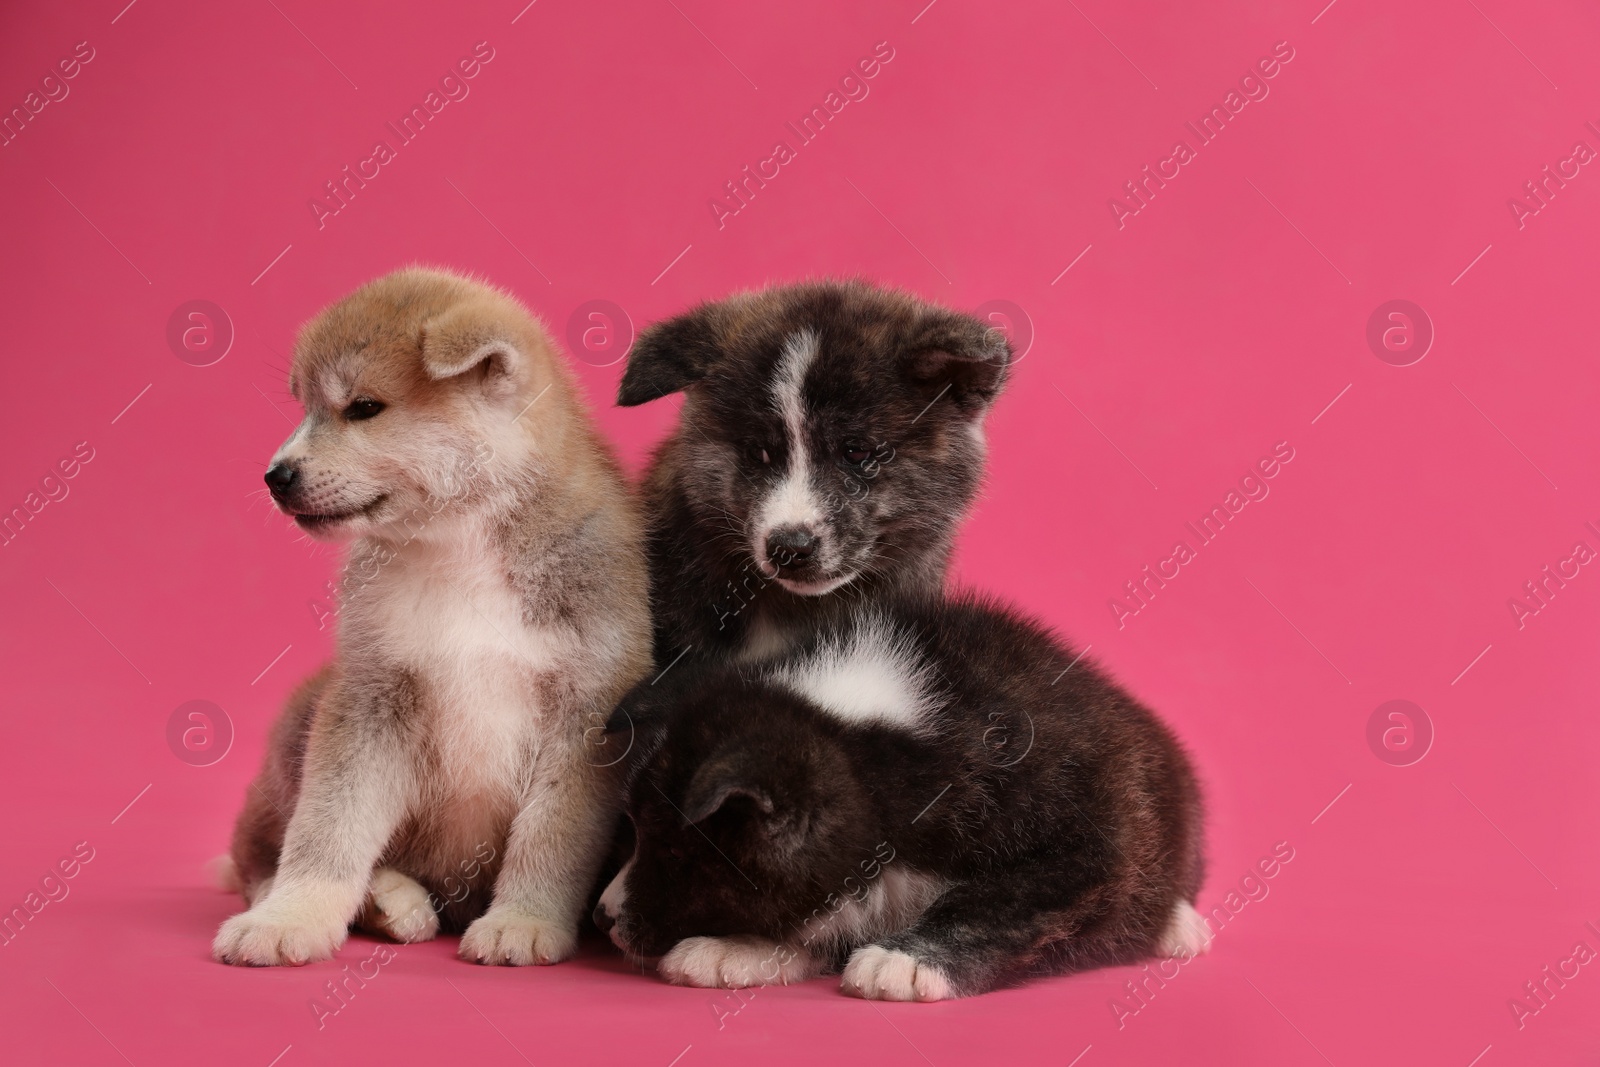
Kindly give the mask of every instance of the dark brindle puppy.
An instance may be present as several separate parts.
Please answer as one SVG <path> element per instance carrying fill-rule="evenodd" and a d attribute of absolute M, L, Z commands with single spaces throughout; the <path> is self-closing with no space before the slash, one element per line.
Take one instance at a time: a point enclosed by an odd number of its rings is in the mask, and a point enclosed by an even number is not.
<path fill-rule="evenodd" d="M 845 607 L 858 608 L 882 596 L 941 591 L 954 535 L 980 484 L 984 461 L 983 418 L 1005 382 L 1010 351 L 1002 334 L 977 318 L 857 281 L 823 281 L 775 288 L 710 303 L 644 331 L 633 348 L 618 394 L 621 406 L 638 405 L 680 390 L 686 393 L 677 431 L 657 450 L 645 481 L 657 661 L 665 667 L 684 653 L 754 657 L 781 649 Z"/>
<path fill-rule="evenodd" d="M 612 729 L 632 739 L 628 809 L 637 834 L 633 855 L 601 896 L 595 921 L 634 958 L 655 959 L 669 981 L 700 986 L 740 986 L 801 980 L 843 965 L 842 991 L 878 999 L 933 1000 L 980 993 L 1023 977 L 1127 962 L 1154 954 L 1188 956 L 1207 948 L 1209 931 L 1193 906 L 1203 869 L 1200 797 L 1188 760 L 1172 734 L 1149 711 L 1035 624 L 984 602 L 965 600 L 869 608 L 852 625 L 826 626 L 806 642 L 757 666 L 703 663 L 634 690 L 613 715 Z"/>

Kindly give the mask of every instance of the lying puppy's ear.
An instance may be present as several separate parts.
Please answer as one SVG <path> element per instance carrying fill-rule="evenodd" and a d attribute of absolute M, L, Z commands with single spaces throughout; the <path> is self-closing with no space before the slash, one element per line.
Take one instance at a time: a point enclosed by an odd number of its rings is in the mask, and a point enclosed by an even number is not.
<path fill-rule="evenodd" d="M 621 406 L 636 406 L 682 390 L 705 376 L 718 359 L 719 351 L 714 320 L 716 313 L 711 305 L 703 305 L 691 312 L 650 326 L 639 335 L 632 346 L 619 388 L 617 402 Z"/>
<path fill-rule="evenodd" d="M 458 306 L 428 320 L 421 329 L 421 350 L 424 369 L 431 380 L 439 381 L 472 372 L 481 374 L 486 381 L 513 381 L 520 375 L 526 358 L 514 339 L 513 331 L 495 317 L 474 306 Z"/>
<path fill-rule="evenodd" d="M 805 810 L 790 804 L 776 802 L 770 789 L 753 775 L 742 757 L 736 754 L 724 754 L 702 765 L 697 771 L 685 796 L 682 809 L 687 824 L 701 824 L 719 812 L 726 812 L 749 821 L 771 848 L 781 853 L 791 853 L 805 842 L 812 821 Z"/>
<path fill-rule="evenodd" d="M 669 692 L 641 681 L 626 694 L 609 716 L 602 732 L 592 727 L 585 731 L 586 758 L 593 764 L 604 766 L 619 765 L 628 783 L 659 748 L 664 738 L 675 696 Z"/>
<path fill-rule="evenodd" d="M 1011 347 L 1003 332 L 972 316 L 941 311 L 927 321 L 907 345 L 907 374 L 935 396 L 946 395 L 963 411 L 973 415 L 981 415 L 1002 389 L 1012 355 Z"/>
<path fill-rule="evenodd" d="M 703 765 L 698 769 L 684 798 L 683 811 L 686 822 L 692 825 L 700 823 L 730 803 L 741 800 L 753 803 L 755 810 L 764 815 L 772 815 L 775 809 L 771 796 L 763 787 L 755 783 L 731 760 L 724 758 Z"/>

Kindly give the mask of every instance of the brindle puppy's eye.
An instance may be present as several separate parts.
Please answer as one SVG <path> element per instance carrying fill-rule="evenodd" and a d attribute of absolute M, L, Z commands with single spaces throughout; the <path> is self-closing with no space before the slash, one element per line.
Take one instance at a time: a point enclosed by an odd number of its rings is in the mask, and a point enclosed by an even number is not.
<path fill-rule="evenodd" d="M 851 443 L 843 446 L 841 450 L 841 456 L 846 463 L 858 466 L 865 463 L 872 455 L 872 450 L 864 445 Z"/>
<path fill-rule="evenodd" d="M 344 418 L 349 421 L 363 421 L 374 417 L 386 408 L 382 402 L 368 397 L 359 397 L 349 403 L 342 413 Z"/>
<path fill-rule="evenodd" d="M 770 466 L 772 462 L 773 450 L 757 442 L 750 442 L 745 447 L 745 453 L 749 462 L 753 465 Z"/>

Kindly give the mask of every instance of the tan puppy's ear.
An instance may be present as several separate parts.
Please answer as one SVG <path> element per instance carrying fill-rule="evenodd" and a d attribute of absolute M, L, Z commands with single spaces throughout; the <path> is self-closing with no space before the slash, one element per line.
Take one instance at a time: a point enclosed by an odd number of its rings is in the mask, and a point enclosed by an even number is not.
<path fill-rule="evenodd" d="M 515 380 L 521 376 L 526 357 L 514 340 L 515 332 L 494 316 L 478 308 L 468 306 L 450 309 L 425 323 L 421 332 L 422 363 L 429 378 L 439 381 L 475 371 L 487 379 Z"/>

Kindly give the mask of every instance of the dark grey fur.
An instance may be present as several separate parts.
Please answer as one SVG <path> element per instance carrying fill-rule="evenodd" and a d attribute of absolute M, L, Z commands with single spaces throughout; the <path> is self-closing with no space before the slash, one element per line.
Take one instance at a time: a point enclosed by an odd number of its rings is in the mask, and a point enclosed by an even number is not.
<path fill-rule="evenodd" d="M 867 941 L 936 967 L 958 996 L 979 993 L 1032 974 L 1057 973 L 1135 960 L 1153 954 L 1180 901 L 1194 902 L 1203 874 L 1200 795 L 1188 760 L 1170 731 L 1146 708 L 1039 625 L 990 602 L 967 598 L 895 606 L 887 618 L 937 677 L 931 688 L 941 706 L 919 728 L 844 721 L 773 678 L 813 656 L 818 643 L 847 640 L 849 629 L 829 627 L 785 656 L 752 669 L 706 664 L 634 690 L 612 717 L 612 729 L 635 735 L 627 807 L 638 836 L 634 858 L 620 886 L 621 914 L 596 914 L 620 944 L 644 958 L 661 956 L 688 938 L 755 936 L 837 968 Z M 925 910 L 901 929 L 851 930 L 842 901 L 863 898 L 891 872 L 933 877 L 943 889 Z"/>
<path fill-rule="evenodd" d="M 983 471 L 982 419 L 1005 384 L 1011 351 L 1003 335 L 975 317 L 860 281 L 817 281 L 748 293 L 701 306 L 644 330 L 631 351 L 617 402 L 630 407 L 682 390 L 686 395 L 677 430 L 656 451 L 644 481 L 657 664 L 664 667 L 686 652 L 694 657 L 761 653 L 803 637 L 814 627 L 885 596 L 941 591 L 955 532 L 978 491 Z M 816 532 L 857 576 L 837 590 L 814 596 L 792 594 L 772 578 L 773 565 L 752 549 L 752 513 L 788 471 L 793 446 L 771 397 L 785 344 L 803 330 L 816 334 L 819 350 L 803 381 L 804 444 L 812 460 L 812 487 L 829 514 Z M 817 580 L 816 563 L 781 565 L 783 578 Z"/>

